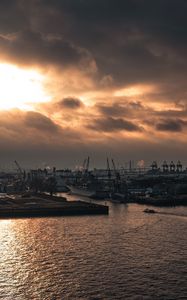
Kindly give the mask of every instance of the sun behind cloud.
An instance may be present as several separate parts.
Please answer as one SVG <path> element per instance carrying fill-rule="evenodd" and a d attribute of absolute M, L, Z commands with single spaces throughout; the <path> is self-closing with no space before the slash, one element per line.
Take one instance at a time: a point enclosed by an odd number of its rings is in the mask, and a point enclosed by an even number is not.
<path fill-rule="evenodd" d="M 32 109 L 32 105 L 36 103 L 43 102 L 47 102 L 51 100 L 49 95 L 48 95 L 44 88 L 44 77 L 40 73 L 35 70 L 29 69 L 22 69 L 14 65 L 2 63 L 0 65 L 0 109 L 6 110 L 8 109 L 17 108 L 25 110 Z"/>

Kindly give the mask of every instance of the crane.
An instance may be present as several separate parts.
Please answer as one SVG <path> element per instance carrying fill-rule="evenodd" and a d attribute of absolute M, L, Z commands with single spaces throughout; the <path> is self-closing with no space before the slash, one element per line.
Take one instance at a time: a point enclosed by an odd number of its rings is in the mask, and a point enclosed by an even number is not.
<path fill-rule="evenodd" d="M 107 158 L 107 173 L 109 181 L 111 177 L 111 173 L 109 161 L 108 156 Z"/>
<path fill-rule="evenodd" d="M 120 173 L 117 171 L 114 160 L 112 158 L 111 162 L 112 160 L 113 170 L 114 168 L 115 180 L 117 182 L 113 183 L 115 184 L 115 188 L 118 192 L 119 191 L 120 181 L 121 177 L 120 179 Z"/>
<path fill-rule="evenodd" d="M 117 180 L 120 179 L 120 173 L 117 171 L 114 160 L 112 158 L 112 163 L 115 175 L 115 176 Z"/>
<path fill-rule="evenodd" d="M 14 161 L 17 168 L 20 174 L 23 174 L 22 170 L 18 162 L 16 160 Z"/>
<path fill-rule="evenodd" d="M 25 190 L 25 182 L 26 174 L 24 170 L 22 170 L 22 169 L 17 161 L 15 160 L 14 162 L 17 168 L 19 177 L 19 180 L 18 180 L 16 189 L 19 191 L 21 191 Z"/>
<path fill-rule="evenodd" d="M 85 172 L 87 173 L 89 169 L 90 159 L 89 155 L 86 161 L 86 165 Z"/>
<path fill-rule="evenodd" d="M 16 166 L 20 176 L 20 178 L 22 181 L 25 177 L 25 171 L 23 171 L 18 162 L 15 160 L 14 162 Z"/>
<path fill-rule="evenodd" d="M 86 159 L 84 159 L 82 166 L 82 170 L 84 173 L 86 164 Z"/>

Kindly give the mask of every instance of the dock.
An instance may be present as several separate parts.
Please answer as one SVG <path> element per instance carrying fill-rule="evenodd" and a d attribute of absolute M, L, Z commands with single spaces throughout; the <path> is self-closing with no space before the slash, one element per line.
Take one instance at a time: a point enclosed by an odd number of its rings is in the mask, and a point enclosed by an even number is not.
<path fill-rule="evenodd" d="M 80 200 L 76 201 L 68 201 L 63 197 L 58 197 L 46 195 L 35 195 L 27 197 L 28 196 L 15 195 L 10 196 L 6 196 L 0 199 L 0 218 L 25 218 L 32 217 L 65 216 L 93 215 L 98 215 L 103 214 L 107 215 L 109 211 L 108 206 L 93 203 L 85 202 Z"/>

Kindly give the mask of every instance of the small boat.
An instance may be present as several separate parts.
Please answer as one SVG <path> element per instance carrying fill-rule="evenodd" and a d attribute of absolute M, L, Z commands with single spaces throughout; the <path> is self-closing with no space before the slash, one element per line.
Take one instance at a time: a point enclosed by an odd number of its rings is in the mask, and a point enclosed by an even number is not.
<path fill-rule="evenodd" d="M 157 212 L 153 209 L 146 208 L 143 212 L 146 213 L 148 213 L 153 214 Z"/>

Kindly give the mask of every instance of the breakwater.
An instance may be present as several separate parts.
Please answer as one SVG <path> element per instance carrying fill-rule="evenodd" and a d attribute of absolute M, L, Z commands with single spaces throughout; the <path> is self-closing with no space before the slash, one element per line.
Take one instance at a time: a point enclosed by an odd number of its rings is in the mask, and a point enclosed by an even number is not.
<path fill-rule="evenodd" d="M 65 198 L 61 197 L 55 197 L 47 195 L 37 195 L 22 197 L 19 194 L 14 196 L 6 197 L 0 199 L 0 218 L 9 218 L 32 217 L 36 217 L 57 216 L 80 215 L 87 215 L 108 214 L 108 207 L 103 205 L 85 202 L 79 200 L 68 202 Z"/>

